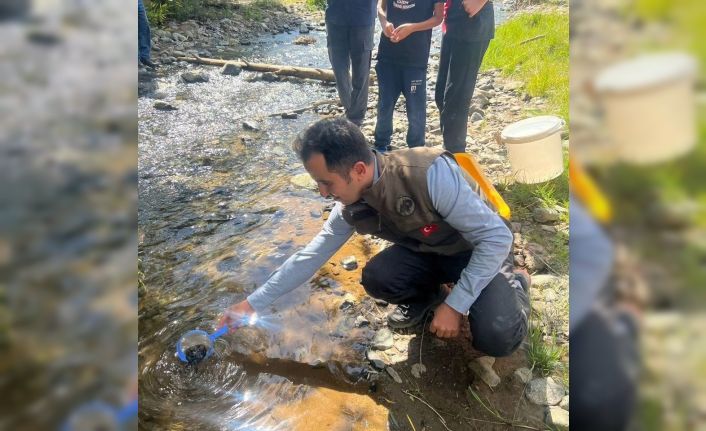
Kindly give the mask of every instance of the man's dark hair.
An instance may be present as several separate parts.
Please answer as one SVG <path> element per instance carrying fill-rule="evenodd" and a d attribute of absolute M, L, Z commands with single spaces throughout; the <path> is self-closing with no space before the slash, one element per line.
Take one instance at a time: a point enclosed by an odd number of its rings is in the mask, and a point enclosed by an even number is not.
<path fill-rule="evenodd" d="M 373 154 L 366 141 L 365 137 L 356 125 L 344 118 L 326 119 L 317 121 L 298 135 L 293 142 L 293 148 L 303 163 L 307 162 L 313 154 L 318 153 L 323 155 L 328 170 L 337 173 L 349 182 L 350 178 L 349 173 L 355 163 L 361 161 L 367 164 L 371 163 L 373 159 Z"/>

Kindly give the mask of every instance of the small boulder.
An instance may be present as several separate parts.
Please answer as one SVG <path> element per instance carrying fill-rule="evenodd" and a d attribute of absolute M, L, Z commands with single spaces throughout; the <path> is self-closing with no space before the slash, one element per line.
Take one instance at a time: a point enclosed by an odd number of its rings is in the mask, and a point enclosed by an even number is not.
<path fill-rule="evenodd" d="M 530 382 L 527 388 L 526 395 L 531 402 L 538 405 L 553 406 L 559 404 L 565 395 L 565 391 L 562 385 L 554 381 L 550 376 L 546 378 L 538 378 L 531 381 Z"/>
<path fill-rule="evenodd" d="M 549 223 L 558 221 L 560 217 L 560 212 L 554 208 L 538 207 L 533 210 L 533 216 L 534 220 L 540 223 Z"/>
<path fill-rule="evenodd" d="M 547 411 L 545 419 L 545 423 L 550 426 L 554 429 L 561 430 L 569 430 L 569 412 L 559 407 L 551 406 Z"/>
<path fill-rule="evenodd" d="M 307 24 L 306 23 L 302 23 L 299 27 L 299 33 L 304 34 L 308 34 L 310 30 Z"/>

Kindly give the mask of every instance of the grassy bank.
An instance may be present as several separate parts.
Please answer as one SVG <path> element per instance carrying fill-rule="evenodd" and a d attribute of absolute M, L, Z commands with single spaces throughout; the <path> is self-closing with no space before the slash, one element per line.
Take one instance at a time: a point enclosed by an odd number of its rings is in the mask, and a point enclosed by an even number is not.
<path fill-rule="evenodd" d="M 529 95 L 547 98 L 548 104 L 547 110 L 541 113 L 558 115 L 568 122 L 569 94 L 569 17 L 568 12 L 561 11 L 545 12 L 521 13 L 497 28 L 495 39 L 491 42 L 483 62 L 483 69 L 500 69 L 504 76 L 524 82 L 526 91 Z"/>
<path fill-rule="evenodd" d="M 152 0 L 146 3 L 148 18 L 152 25 L 159 27 L 171 20 L 182 21 L 193 19 L 198 20 L 220 19 L 229 17 L 236 11 L 245 18 L 252 21 L 262 21 L 267 15 L 267 10 L 284 10 L 286 4 L 308 3 L 314 0 L 255 0 L 244 2 L 222 3 L 214 3 L 203 0 Z"/>

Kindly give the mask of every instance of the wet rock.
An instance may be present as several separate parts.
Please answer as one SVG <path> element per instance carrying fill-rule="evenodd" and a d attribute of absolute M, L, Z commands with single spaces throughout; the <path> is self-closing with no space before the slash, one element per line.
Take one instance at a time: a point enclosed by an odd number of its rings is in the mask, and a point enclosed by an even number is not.
<path fill-rule="evenodd" d="M 350 271 L 350 270 L 354 270 L 358 267 L 357 260 L 355 256 L 347 256 L 341 260 L 341 264 L 343 268 Z"/>
<path fill-rule="evenodd" d="M 230 62 L 228 62 L 223 66 L 221 70 L 221 74 L 226 75 L 235 76 L 239 75 L 242 71 L 242 68 L 238 65 L 234 63 Z"/>
<path fill-rule="evenodd" d="M 565 391 L 561 384 L 555 382 L 550 376 L 546 378 L 538 378 L 531 381 L 530 382 L 527 388 L 526 395 L 531 402 L 538 405 L 553 406 L 560 403 L 565 394 Z"/>
<path fill-rule="evenodd" d="M 380 350 L 385 350 L 389 349 L 394 346 L 394 342 L 393 333 L 387 328 L 381 328 L 375 335 L 372 344 L 373 349 Z"/>
<path fill-rule="evenodd" d="M 356 299 L 352 294 L 348 293 L 347 293 L 344 297 L 339 309 L 343 310 L 350 309 L 354 307 L 356 303 Z"/>
<path fill-rule="evenodd" d="M 308 173 L 303 173 L 294 176 L 290 179 L 290 183 L 298 187 L 314 191 L 318 191 L 318 185 L 311 177 Z"/>
<path fill-rule="evenodd" d="M 260 131 L 260 125 L 255 121 L 251 120 L 247 120 L 242 123 L 242 125 L 243 129 L 251 131 Z"/>
<path fill-rule="evenodd" d="M 370 323 L 368 319 L 363 316 L 357 316 L 355 320 L 354 326 L 359 328 L 362 327 L 366 327 L 370 325 Z"/>
<path fill-rule="evenodd" d="M 299 115 L 299 114 L 295 112 L 292 112 L 288 113 L 282 113 L 281 116 L 282 119 L 297 119 Z"/>
<path fill-rule="evenodd" d="M 424 364 L 420 363 L 415 363 L 411 368 L 411 373 L 415 378 L 419 379 L 427 370 Z"/>
<path fill-rule="evenodd" d="M 169 103 L 164 101 L 158 100 L 153 105 L 155 109 L 165 111 L 171 111 L 179 109 L 175 106 Z"/>
<path fill-rule="evenodd" d="M 562 400 L 559 405 L 562 409 L 569 411 L 570 410 L 569 405 L 569 395 L 566 395 Z"/>
<path fill-rule="evenodd" d="M 385 370 L 396 383 L 400 384 L 404 383 L 403 382 L 401 378 L 397 372 L 391 367 L 387 367 Z"/>
<path fill-rule="evenodd" d="M 387 364 L 386 358 L 382 352 L 371 350 L 366 351 L 366 357 L 370 362 L 373 367 L 379 370 L 383 370 Z"/>
<path fill-rule="evenodd" d="M 308 45 L 312 44 L 316 42 L 316 38 L 309 36 L 301 36 L 294 39 L 293 44 L 300 45 Z"/>
<path fill-rule="evenodd" d="M 545 423 L 555 429 L 560 430 L 569 430 L 569 412 L 559 407 L 553 406 L 547 410 L 545 419 Z"/>
<path fill-rule="evenodd" d="M 468 367 L 486 383 L 489 387 L 494 388 L 500 383 L 501 379 L 495 372 L 492 367 L 495 361 L 495 357 L 485 356 L 469 362 Z"/>
<path fill-rule="evenodd" d="M 532 372 L 530 369 L 523 367 L 524 368 L 519 368 L 513 373 L 513 377 L 515 378 L 517 382 L 523 385 L 529 383 L 532 379 Z"/>
<path fill-rule="evenodd" d="M 304 34 L 308 34 L 310 30 L 307 24 L 306 23 L 302 23 L 299 27 L 299 33 Z"/>
<path fill-rule="evenodd" d="M 554 208 L 538 207 L 533 210 L 533 216 L 534 220 L 540 223 L 549 223 L 558 221 L 560 217 L 560 212 Z"/>
<path fill-rule="evenodd" d="M 181 79 L 186 83 L 201 83 L 210 81 L 208 75 L 202 72 L 188 71 L 181 74 Z"/>

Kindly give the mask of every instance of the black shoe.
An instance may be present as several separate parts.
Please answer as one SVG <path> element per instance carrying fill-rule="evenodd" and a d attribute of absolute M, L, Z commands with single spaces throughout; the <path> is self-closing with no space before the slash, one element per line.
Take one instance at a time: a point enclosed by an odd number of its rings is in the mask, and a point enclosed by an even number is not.
<path fill-rule="evenodd" d="M 151 69 L 156 69 L 157 67 L 151 60 L 142 58 L 144 59 L 142 59 L 139 60 L 141 64 Z"/>
<path fill-rule="evenodd" d="M 531 284 L 531 278 L 529 274 L 526 270 L 522 269 L 523 270 L 517 270 L 513 271 L 513 273 L 521 285 L 525 293 L 529 293 L 529 291 Z"/>
<path fill-rule="evenodd" d="M 428 313 L 434 310 L 438 305 L 442 303 L 446 296 L 440 289 L 436 296 L 424 302 L 418 302 L 406 304 L 399 304 L 387 317 L 388 326 L 393 329 L 401 329 L 413 327 L 421 323 Z"/>

